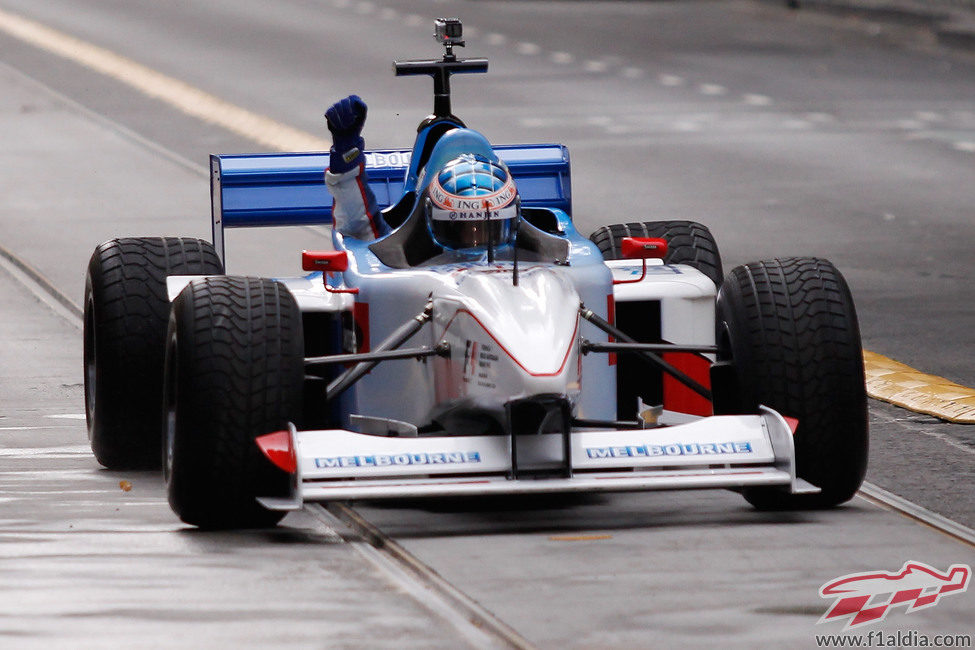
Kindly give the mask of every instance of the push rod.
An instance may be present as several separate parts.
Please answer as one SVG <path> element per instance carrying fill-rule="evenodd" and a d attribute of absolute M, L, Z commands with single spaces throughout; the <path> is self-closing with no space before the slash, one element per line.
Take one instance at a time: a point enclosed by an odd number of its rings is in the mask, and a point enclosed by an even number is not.
<path fill-rule="evenodd" d="M 647 362 L 659 368 L 699 395 L 710 401 L 713 399 L 711 391 L 689 376 L 651 351 L 643 350 L 634 350 L 630 352 Z M 580 305 L 579 313 L 581 317 L 611 336 L 625 343 L 637 343 L 633 338 L 627 335 L 584 305 Z"/>
<path fill-rule="evenodd" d="M 428 302 L 423 312 L 422 312 L 399 327 L 371 352 L 379 353 L 396 350 L 421 329 L 430 320 L 433 308 L 432 302 Z M 382 359 L 373 359 L 359 362 L 334 379 L 326 388 L 326 400 L 332 400 L 347 389 L 373 369 Z"/>
<path fill-rule="evenodd" d="M 449 353 L 449 346 L 442 344 L 432 348 L 425 346 L 414 348 L 403 348 L 382 352 L 373 352 L 350 354 L 342 354 L 305 358 L 305 371 L 315 375 L 314 371 L 326 366 L 337 364 L 354 363 L 370 361 L 381 361 L 439 356 Z"/>
<path fill-rule="evenodd" d="M 713 354 L 718 352 L 717 346 L 709 345 L 692 346 L 688 345 L 670 344 L 615 342 L 591 342 L 583 339 L 582 348 L 583 355 L 592 352 L 636 352 L 640 351 L 651 352 L 684 352 L 688 353 Z"/>

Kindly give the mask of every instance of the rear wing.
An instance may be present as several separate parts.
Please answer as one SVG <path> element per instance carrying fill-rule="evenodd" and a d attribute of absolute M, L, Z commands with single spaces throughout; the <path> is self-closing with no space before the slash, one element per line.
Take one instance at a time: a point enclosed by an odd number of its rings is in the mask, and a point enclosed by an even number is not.
<path fill-rule="evenodd" d="M 324 182 L 324 171 L 328 165 L 329 153 L 268 153 L 254 154 L 211 155 L 211 194 L 213 242 L 218 254 L 224 259 L 224 229 L 231 228 L 274 226 L 322 225 L 331 223 L 333 200 Z M 502 145 L 493 149 L 507 164 L 517 183 L 523 206 L 557 208 L 571 215 L 570 163 L 567 147 L 558 144 Z M 412 152 L 408 150 L 372 150 L 365 153 L 369 185 L 375 194 L 380 210 L 393 204 L 404 194 L 406 174 Z"/>

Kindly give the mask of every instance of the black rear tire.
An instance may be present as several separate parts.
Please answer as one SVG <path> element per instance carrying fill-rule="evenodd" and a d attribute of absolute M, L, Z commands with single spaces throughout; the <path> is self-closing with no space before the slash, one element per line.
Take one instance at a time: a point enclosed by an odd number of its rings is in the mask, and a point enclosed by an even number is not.
<path fill-rule="evenodd" d="M 638 222 L 605 226 L 599 228 L 590 235 L 590 240 L 597 245 L 606 260 L 622 259 L 620 248 L 623 237 L 644 237 L 665 239 L 668 243 L 668 252 L 663 261 L 667 264 L 685 264 L 697 269 L 710 278 L 719 287 L 723 278 L 722 265 L 717 245 L 709 229 L 704 225 L 690 221 L 671 220 L 669 221 Z"/>
<path fill-rule="evenodd" d="M 223 274 L 223 266 L 211 244 L 200 239 L 154 237 L 114 239 L 98 246 L 90 259 L 86 278 L 84 328 L 85 395 L 89 438 L 93 452 L 99 463 L 110 469 L 158 468 L 160 463 L 161 399 L 165 339 L 170 307 L 166 285 L 166 276 Z"/>
<path fill-rule="evenodd" d="M 289 422 L 296 423 L 301 414 L 304 371 L 302 319 L 295 299 L 283 284 L 266 279 L 225 276 L 192 281 L 174 301 L 167 337 L 164 391 L 165 419 L 164 442 L 164 470 L 170 506 L 183 522 L 209 529 L 252 528 L 274 526 L 285 514 L 263 508 L 256 497 L 288 495 L 291 477 L 268 460 L 253 441 L 261 435 L 287 429 Z"/>
<path fill-rule="evenodd" d="M 733 361 L 738 395 L 728 402 L 738 404 L 742 413 L 755 412 L 761 403 L 799 421 L 794 437 L 798 476 L 821 488 L 820 494 L 793 495 L 773 488 L 751 488 L 744 491 L 745 498 L 758 509 L 796 509 L 833 507 L 852 498 L 861 484 L 866 470 L 868 446 L 867 402 L 860 335 L 851 293 L 842 275 L 829 261 L 813 258 L 789 258 L 753 263 L 735 268 L 722 285 L 717 300 L 717 336 L 722 358 Z"/>

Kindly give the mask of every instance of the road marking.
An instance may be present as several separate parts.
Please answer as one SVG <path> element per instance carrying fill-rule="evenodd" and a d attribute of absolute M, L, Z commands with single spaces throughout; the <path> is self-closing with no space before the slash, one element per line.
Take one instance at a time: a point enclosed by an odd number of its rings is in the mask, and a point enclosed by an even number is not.
<path fill-rule="evenodd" d="M 201 90 L 107 50 L 12 13 L 0 10 L 0 30 L 30 44 L 88 67 L 172 106 L 185 113 L 258 142 L 270 148 L 284 151 L 329 150 L 330 142 L 229 103 Z M 917 371 L 899 363 L 896 371 L 889 370 L 895 361 L 864 351 L 868 380 L 868 393 L 871 397 L 954 422 L 975 422 L 975 391 Z M 12 273 L 42 299 L 54 298 L 59 304 L 47 303 L 56 311 L 77 324 L 71 316 L 80 316 L 82 310 L 37 272 L 7 250 L 0 246 L 0 266 Z M 910 372 L 929 379 L 919 382 L 926 389 L 898 384 L 894 375 Z M 664 86 L 681 86 L 686 81 L 677 75 L 661 74 L 657 80 Z M 707 94 L 726 93 L 727 89 L 716 84 L 702 84 L 698 90 Z M 500 45 L 508 41 L 502 34 L 490 33 L 485 37 L 489 44 Z M 690 132 L 700 130 L 700 125 L 693 122 L 680 122 L 674 128 Z M 799 129 L 811 126 L 806 120 L 793 120 L 787 127 Z M 962 151 L 975 150 L 974 143 L 957 143 L 955 147 Z M 535 54 L 541 50 L 536 44 L 521 44 Z M 336 6 L 348 6 L 347 2 L 334 0 Z M 410 13 L 406 18 L 415 21 L 419 16 Z"/>
<path fill-rule="evenodd" d="M 863 350 L 867 390 L 870 397 L 897 405 L 912 411 L 927 414 L 956 423 L 975 424 L 975 390 L 934 375 L 923 373 L 911 367 L 878 354 Z"/>
<path fill-rule="evenodd" d="M 585 541 L 595 541 L 611 539 L 614 537 L 609 534 L 592 534 L 590 535 L 555 535 L 549 536 L 549 541 L 566 541 L 570 542 Z"/>
<path fill-rule="evenodd" d="M 59 457 L 83 455 L 90 455 L 92 449 L 87 445 L 68 445 L 64 446 L 27 448 L 0 448 L 0 457 L 17 457 L 21 458 L 43 456 Z"/>
<path fill-rule="evenodd" d="M 772 100 L 770 97 L 759 94 L 749 93 L 742 96 L 742 98 L 744 103 L 751 106 L 768 106 L 772 104 Z"/>
<path fill-rule="evenodd" d="M 586 72 L 593 73 L 601 73 L 607 71 L 608 65 L 605 61 L 599 60 L 588 60 L 584 63 L 583 68 Z"/>
<path fill-rule="evenodd" d="M 485 41 L 490 45 L 497 46 L 501 46 L 507 44 L 507 38 L 503 34 L 497 33 L 488 33 L 485 37 Z"/>
<path fill-rule="evenodd" d="M 681 77 L 676 75 L 668 74 L 662 74 L 658 76 L 658 80 L 661 85 L 668 87 L 675 87 L 683 85 L 686 81 Z"/>
<path fill-rule="evenodd" d="M 327 151 L 331 145 L 329 140 L 313 136 L 305 132 L 229 103 L 177 79 L 168 76 L 110 51 L 17 15 L 0 10 L 0 29 L 13 37 L 102 73 L 153 98 L 164 102 L 189 115 L 254 140 L 264 146 L 284 151 Z"/>
<path fill-rule="evenodd" d="M 727 94 L 727 88 L 721 85 L 712 83 L 703 83 L 698 86 L 698 91 L 702 94 L 709 96 L 718 96 Z"/>

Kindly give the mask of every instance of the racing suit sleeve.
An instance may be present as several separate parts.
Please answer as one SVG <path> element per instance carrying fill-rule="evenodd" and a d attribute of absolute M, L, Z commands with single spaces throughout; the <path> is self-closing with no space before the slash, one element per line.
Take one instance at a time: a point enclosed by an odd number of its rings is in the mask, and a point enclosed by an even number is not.
<path fill-rule="evenodd" d="M 330 106 L 325 113 L 327 125 L 334 142 L 330 150 L 329 165 L 325 172 L 325 182 L 333 198 L 333 227 L 345 236 L 369 240 L 377 238 L 388 233 L 389 229 L 379 213 L 374 195 L 368 184 L 365 163 L 364 140 L 361 135 L 368 107 L 358 95 L 351 95 Z"/>
<path fill-rule="evenodd" d="M 366 240 L 375 239 L 388 233 L 390 229 L 379 213 L 374 195 L 368 184 L 364 161 L 360 161 L 358 165 L 347 171 L 340 173 L 333 173 L 330 168 L 325 170 L 325 182 L 333 198 L 332 215 L 334 228 L 344 235 Z"/>

